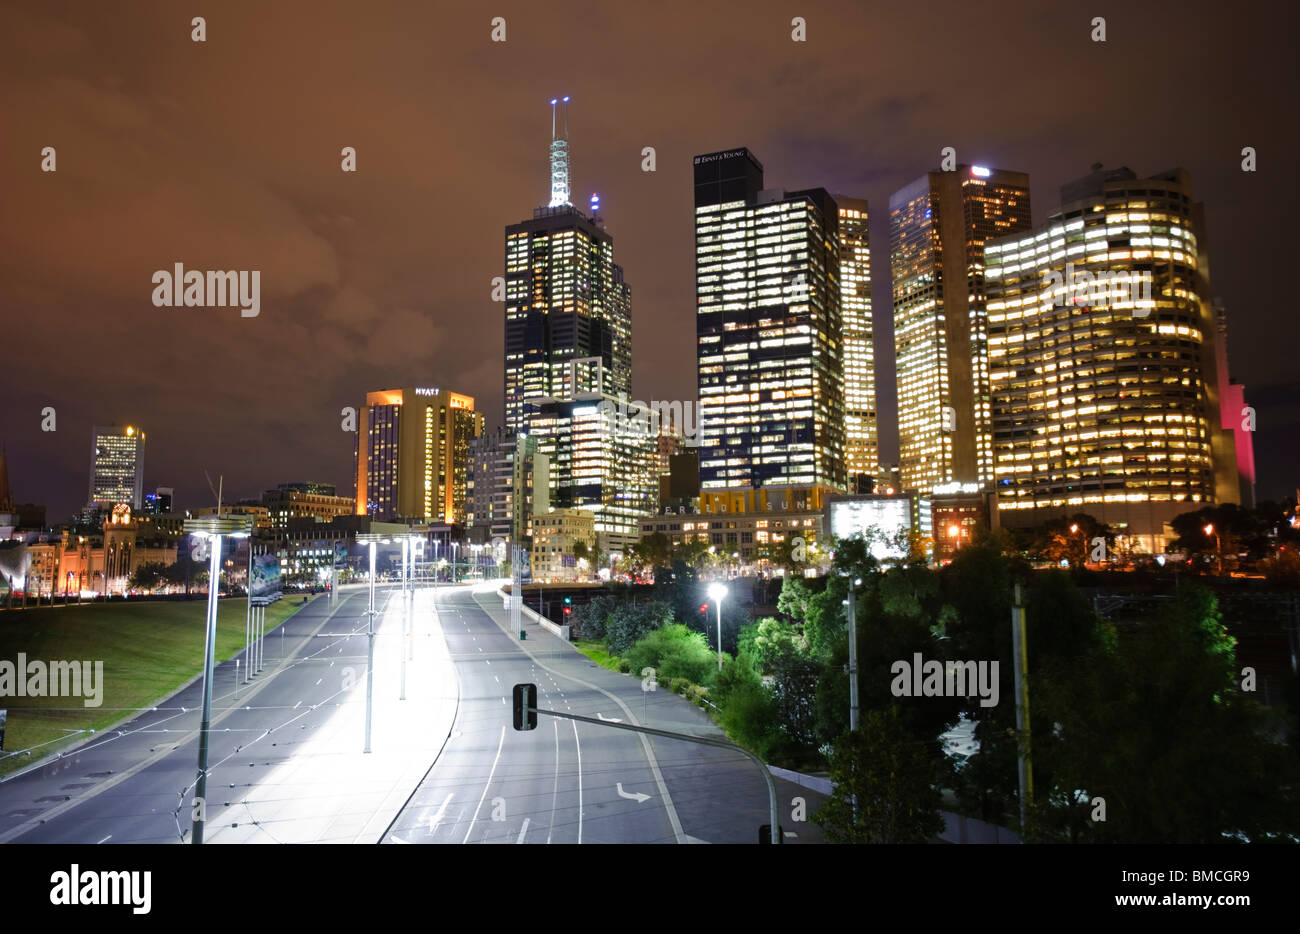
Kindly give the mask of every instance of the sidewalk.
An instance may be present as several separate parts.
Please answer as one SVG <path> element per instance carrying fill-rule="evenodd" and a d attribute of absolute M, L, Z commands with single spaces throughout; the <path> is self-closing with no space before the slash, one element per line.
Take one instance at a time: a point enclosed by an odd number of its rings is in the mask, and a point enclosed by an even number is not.
<path fill-rule="evenodd" d="M 340 689 L 329 702 L 342 702 L 336 713 L 283 763 L 254 785 L 242 789 L 228 807 L 209 811 L 209 843 L 377 843 L 436 758 L 451 731 L 458 703 L 458 684 L 434 605 L 432 589 L 414 592 L 411 655 L 406 664 L 406 700 L 400 700 L 401 664 L 399 649 L 402 628 L 400 599 L 395 595 L 376 624 L 371 753 L 363 753 L 366 683 L 364 661 L 355 667 L 355 685 Z M 366 641 L 363 637 L 351 640 L 364 655 Z"/>

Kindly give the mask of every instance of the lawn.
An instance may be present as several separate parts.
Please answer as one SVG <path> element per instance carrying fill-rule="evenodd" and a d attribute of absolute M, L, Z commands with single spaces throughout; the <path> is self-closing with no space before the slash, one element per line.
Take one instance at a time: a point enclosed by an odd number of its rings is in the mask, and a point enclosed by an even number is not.
<path fill-rule="evenodd" d="M 103 661 L 102 701 L 99 707 L 84 707 L 82 697 L 0 697 L 0 707 L 9 708 L 3 750 L 0 754 L 0 776 L 19 769 L 81 737 L 69 730 L 100 730 L 157 701 L 201 671 L 203 662 L 206 599 L 180 602 L 101 603 L 0 612 L 0 659 L 16 663 L 19 652 L 29 661 Z M 237 598 L 219 601 L 215 658 L 219 662 L 230 658 L 244 647 L 245 599 Z M 276 656 L 269 634 L 275 626 L 301 608 L 297 597 L 274 603 L 266 610 L 267 662 Z M 31 748 L 31 755 L 9 755 L 15 751 Z"/>

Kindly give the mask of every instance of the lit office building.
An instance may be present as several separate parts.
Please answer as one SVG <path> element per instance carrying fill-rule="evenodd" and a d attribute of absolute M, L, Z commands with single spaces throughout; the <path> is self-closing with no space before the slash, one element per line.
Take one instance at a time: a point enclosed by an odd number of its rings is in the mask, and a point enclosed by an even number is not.
<path fill-rule="evenodd" d="M 273 528 L 285 528 L 295 519 L 312 519 L 321 523 L 327 523 L 336 516 L 353 515 L 356 511 L 356 503 L 351 497 L 337 496 L 334 484 L 307 482 L 281 483 L 275 489 L 264 492 L 260 503 L 267 508 L 270 522 Z"/>
<path fill-rule="evenodd" d="M 998 510 L 1001 524 L 1021 527 L 1081 511 L 1118 528 L 1138 551 L 1163 551 L 1165 522 L 1204 503 L 1240 501 L 1232 433 L 1221 428 L 1218 321 L 1209 295 L 1201 205 L 1193 201 L 1188 176 L 1182 169 L 1142 179 L 1126 168 L 1107 170 L 1098 165 L 1089 176 L 1061 188 L 1062 205 L 1042 229 L 988 243 L 986 251 Z"/>
<path fill-rule="evenodd" d="M 694 157 L 700 478 L 704 491 L 777 487 L 825 487 L 843 492 L 847 483 L 845 460 L 845 403 L 839 274 L 841 259 L 838 205 L 823 188 L 791 192 L 763 189 L 763 167 L 746 148 Z"/>
<path fill-rule="evenodd" d="M 474 410 L 474 398 L 436 388 L 414 387 L 368 393 L 358 421 L 356 513 L 384 521 L 403 520 L 437 521 L 464 524 L 467 514 L 467 484 L 470 467 L 470 441 L 482 433 L 484 417 Z"/>
<path fill-rule="evenodd" d="M 843 354 L 845 417 L 845 457 L 850 486 L 868 486 L 868 478 L 875 479 L 879 471 L 876 398 L 867 201 L 836 194 L 834 198 L 839 208 L 841 310 L 843 322 Z"/>
<path fill-rule="evenodd" d="M 532 219 L 505 228 L 505 426 L 512 431 L 527 431 L 526 400 L 542 397 L 569 398 L 580 392 L 603 393 L 612 397 L 631 393 L 631 341 L 630 292 L 621 267 L 613 262 L 613 238 L 603 229 L 598 196 L 593 194 L 588 215 L 570 203 L 566 97 L 563 102 L 553 101 L 550 204 L 534 209 Z"/>
<path fill-rule="evenodd" d="M 957 484 L 978 489 L 993 481 L 993 449 L 983 245 L 990 239 L 1031 229 L 1028 175 L 964 164 L 953 171 L 930 172 L 890 197 L 890 236 L 901 478 L 903 489 L 927 492 Z"/>
<path fill-rule="evenodd" d="M 97 506 L 106 512 L 118 504 L 125 503 L 138 513 L 143 507 L 143 467 L 145 443 L 145 432 L 129 425 L 123 428 L 94 426 L 93 433 L 88 506 Z"/>
<path fill-rule="evenodd" d="M 533 400 L 529 406 L 530 436 L 537 438 L 537 452 L 546 456 L 549 465 L 550 507 L 591 510 L 601 546 L 605 551 L 620 550 L 640 540 L 640 519 L 655 511 L 658 489 L 658 413 L 637 413 L 611 399 L 585 393 L 580 398 Z"/>
<path fill-rule="evenodd" d="M 482 545 L 498 538 L 507 543 L 524 543 L 532 534 L 532 519 L 535 514 L 545 514 L 549 509 L 549 474 L 547 456 L 539 453 L 536 437 L 499 429 L 482 434 L 471 443 L 471 541 Z"/>

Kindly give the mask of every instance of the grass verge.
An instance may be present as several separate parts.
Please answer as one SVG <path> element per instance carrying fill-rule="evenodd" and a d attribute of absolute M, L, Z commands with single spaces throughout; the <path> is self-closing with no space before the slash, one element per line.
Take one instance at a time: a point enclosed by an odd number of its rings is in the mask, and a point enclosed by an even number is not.
<path fill-rule="evenodd" d="M 0 707 L 8 708 L 4 752 L 0 752 L 0 777 L 26 766 L 84 736 L 83 730 L 100 730 L 156 702 L 202 670 L 206 599 L 178 602 L 103 603 L 0 612 L 0 659 L 16 663 L 19 652 L 29 661 L 79 661 L 104 662 L 101 706 L 85 707 L 81 697 L 0 697 Z M 219 600 L 215 661 L 226 661 L 243 649 L 246 600 L 239 598 Z M 284 599 L 266 608 L 267 660 L 275 656 L 269 632 L 302 607 L 296 597 Z M 12 754 L 30 748 L 31 755 Z"/>
<path fill-rule="evenodd" d="M 617 656 L 611 655 L 602 641 L 576 640 L 572 644 L 574 648 L 600 666 L 609 670 L 620 673 L 627 673 L 629 669 L 623 666 L 627 663 Z"/>

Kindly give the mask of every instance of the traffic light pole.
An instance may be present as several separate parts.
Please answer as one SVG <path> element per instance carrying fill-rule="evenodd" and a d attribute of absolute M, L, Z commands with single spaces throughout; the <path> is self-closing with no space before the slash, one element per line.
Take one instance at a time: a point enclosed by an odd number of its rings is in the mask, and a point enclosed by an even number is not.
<path fill-rule="evenodd" d="M 532 712 L 605 727 L 722 748 L 741 753 L 758 765 L 766 782 L 770 800 L 771 844 L 778 844 L 782 842 L 779 822 L 776 789 L 770 771 L 760 758 L 743 748 L 726 741 L 619 723 L 534 707 L 530 707 Z M 530 711 L 526 706 L 525 715 Z"/>

